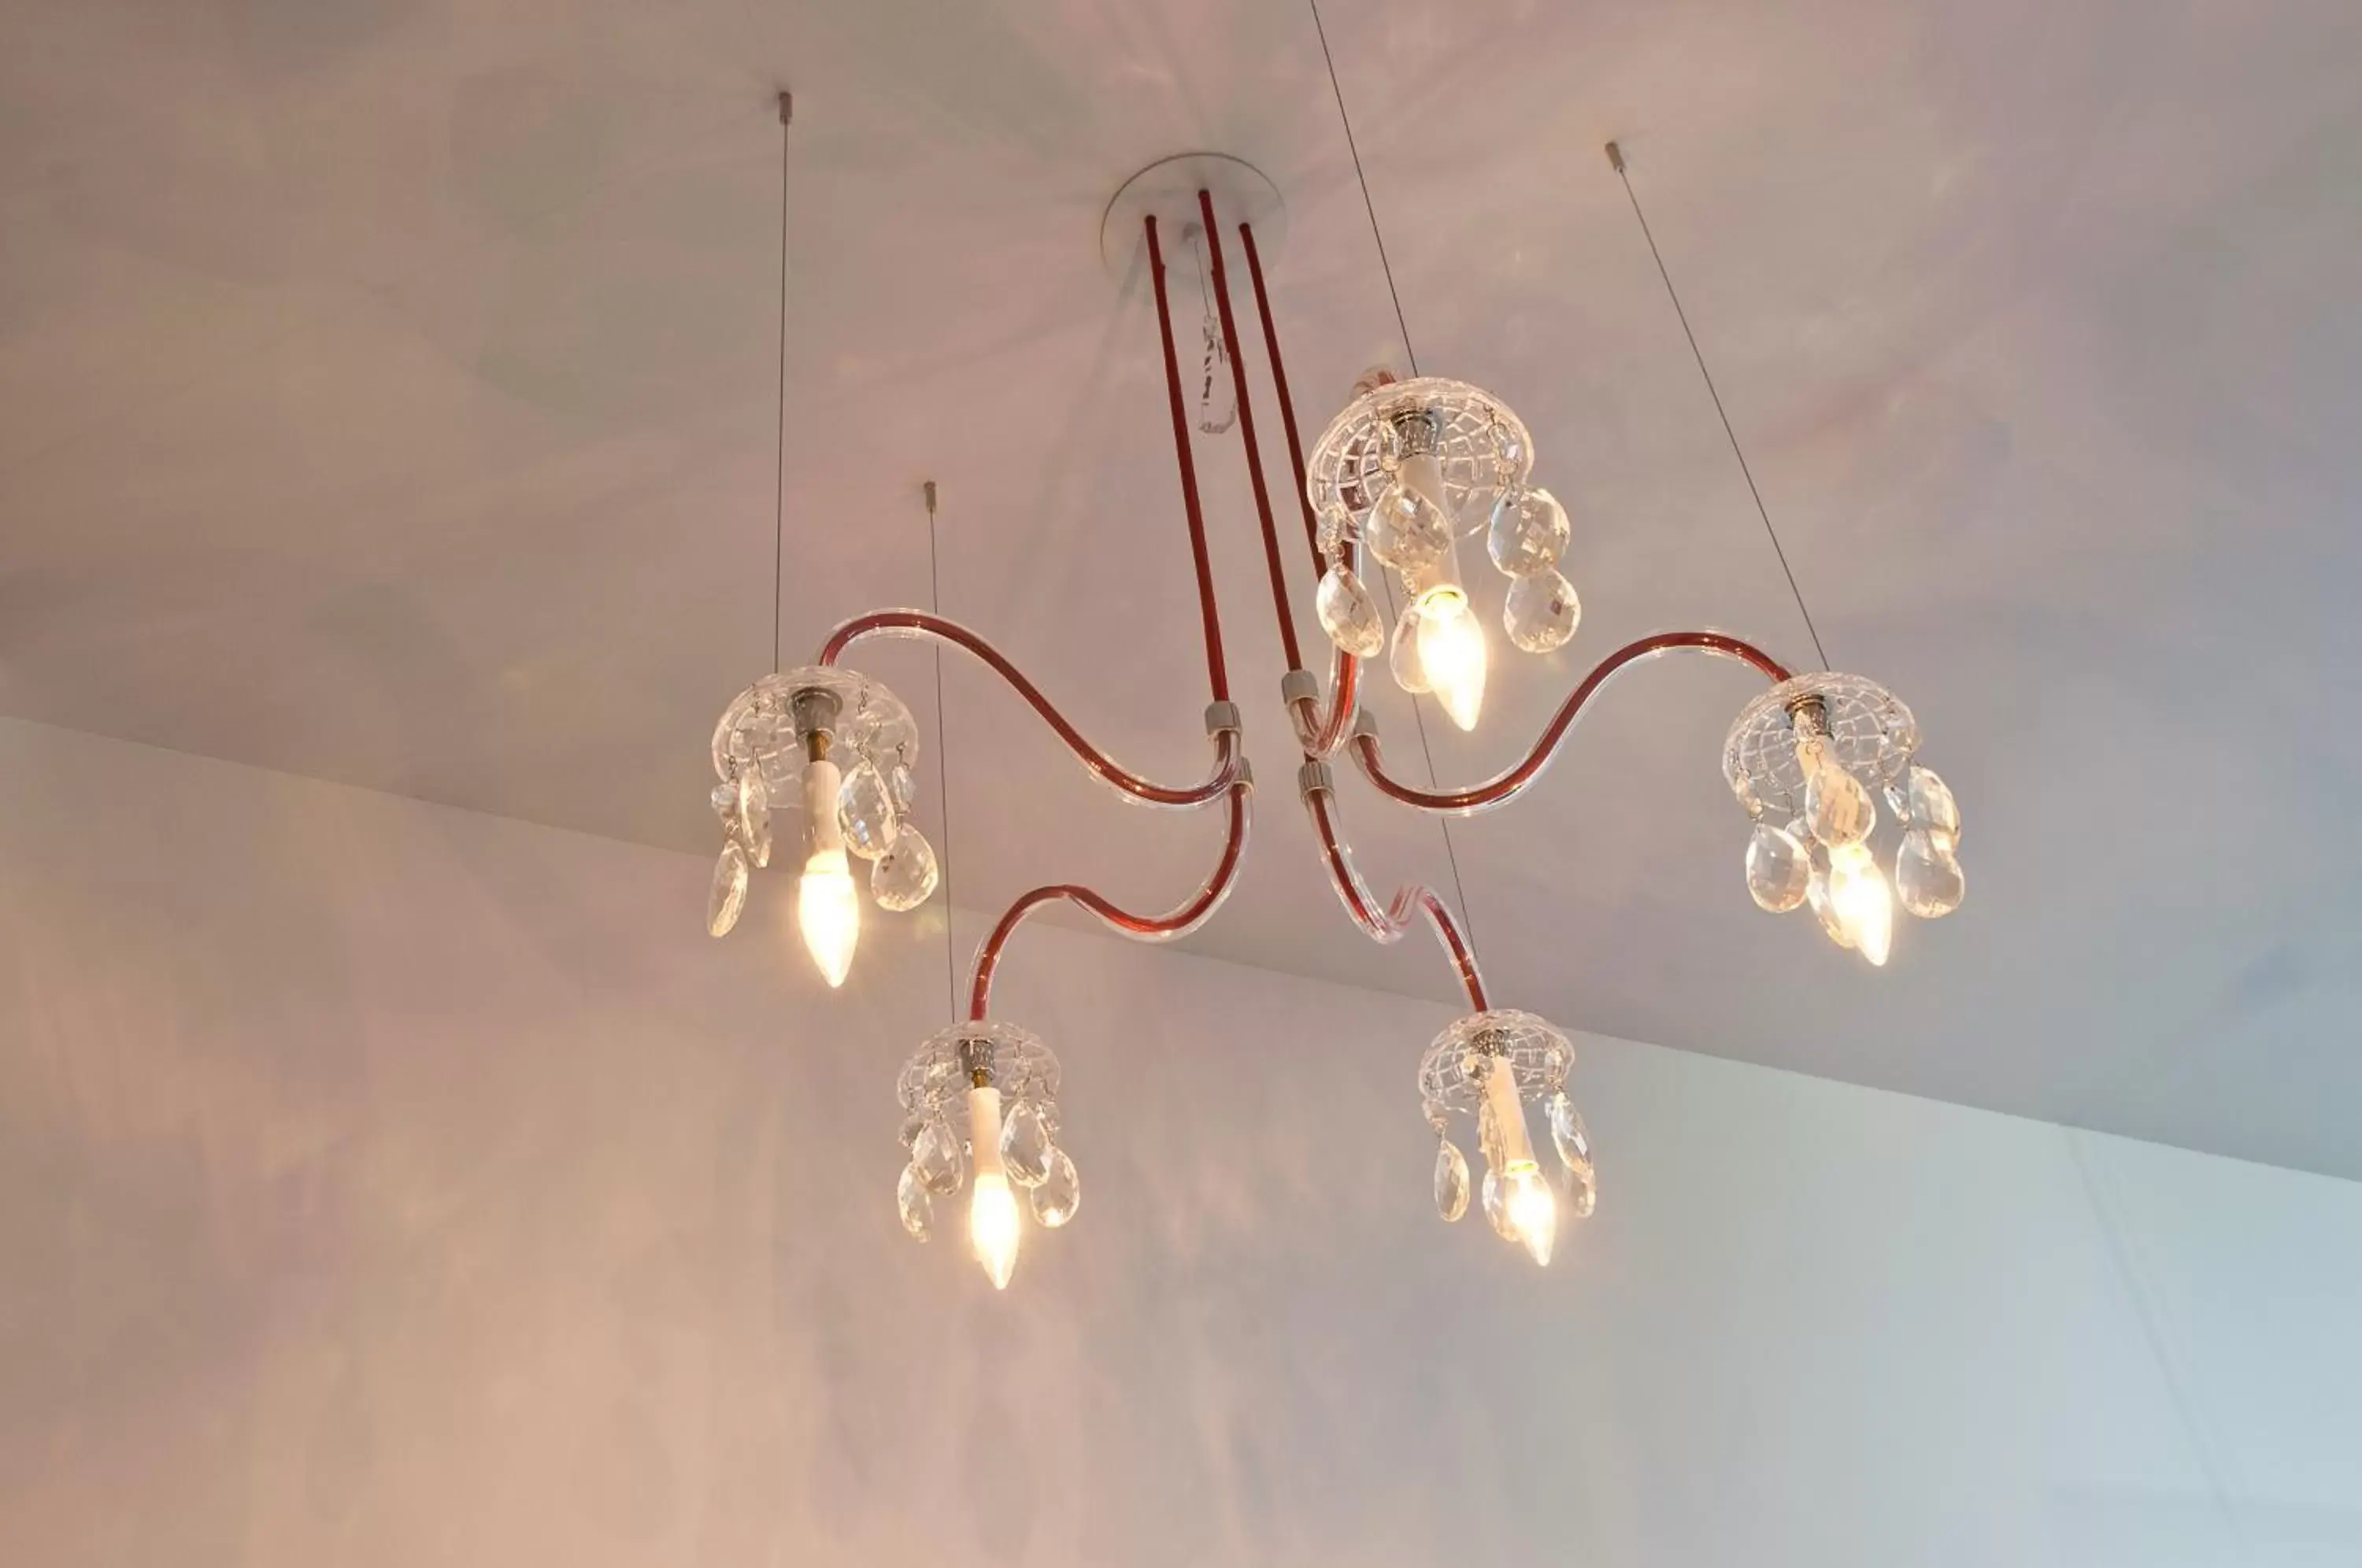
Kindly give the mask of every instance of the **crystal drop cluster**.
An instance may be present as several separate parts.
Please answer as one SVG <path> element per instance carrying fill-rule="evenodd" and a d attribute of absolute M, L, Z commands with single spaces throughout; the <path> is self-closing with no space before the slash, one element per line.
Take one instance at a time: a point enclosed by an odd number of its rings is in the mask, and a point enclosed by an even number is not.
<path fill-rule="evenodd" d="M 1073 1156 L 1059 1142 L 1057 1060 L 1039 1040 L 1011 1024 L 973 1021 L 943 1031 L 922 1045 L 902 1068 L 897 1092 L 908 1114 L 901 1129 L 908 1159 L 897 1180 L 897 1200 L 905 1231 L 922 1242 L 930 1236 L 933 1203 L 973 1187 L 997 1166 L 1040 1226 L 1057 1230 L 1071 1221 L 1080 1206 L 1081 1182 Z M 970 1090 L 985 1086 L 999 1090 L 999 1130 L 993 1148 L 980 1152 L 970 1143 Z M 911 833 L 906 828 L 892 853 L 900 853 Z"/>
<path fill-rule="evenodd" d="M 1488 394 L 1462 381 L 1425 378 L 1369 385 L 1322 436 L 1306 468 L 1306 491 L 1317 513 L 1316 547 L 1330 565 L 1316 600 L 1320 624 L 1335 647 L 1357 658 L 1386 657 L 1396 685 L 1412 695 L 1440 693 L 1456 723 L 1473 725 L 1482 686 L 1468 670 L 1483 633 L 1453 629 L 1461 646 L 1449 679 L 1418 651 L 1419 606 L 1445 589 L 1466 594 L 1461 542 L 1482 536 L 1486 557 L 1507 583 L 1499 621 L 1514 647 L 1532 655 L 1549 654 L 1571 642 L 1581 623 L 1580 597 L 1562 569 L 1573 531 L 1566 509 L 1549 490 L 1531 484 L 1531 444 L 1521 422 Z M 1358 546 L 1396 584 L 1390 602 L 1404 607 L 1389 630 L 1375 583 L 1363 580 Z"/>
<path fill-rule="evenodd" d="M 1574 1054 L 1564 1035 L 1534 1014 L 1495 1010 L 1459 1020 L 1432 1043 L 1418 1066 L 1422 1112 L 1437 1137 L 1431 1191 L 1439 1216 L 1451 1223 L 1476 1207 L 1496 1232 L 1546 1264 L 1557 1222 L 1548 1220 L 1554 1194 L 1557 1217 L 1587 1218 L 1595 1205 L 1595 1178 L 1587 1129 L 1563 1088 Z M 1472 1163 L 1451 1138 L 1452 1121 L 1461 1115 L 1472 1120 L 1484 1169 L 1472 1179 Z M 1542 1171 L 1540 1141 L 1544 1125 L 1557 1159 L 1550 1172 Z M 1515 1122 L 1496 1098 L 1504 1096 L 1517 1107 Z"/>
<path fill-rule="evenodd" d="M 1822 675 L 1789 680 L 1743 712 L 1726 747 L 1726 772 L 1734 793 L 1753 821 L 1745 857 L 1745 885 L 1758 906 L 1775 914 L 1807 906 L 1833 943 L 1883 965 L 1892 942 L 1894 906 L 1920 920 L 1938 919 L 1959 907 L 1966 885 L 1958 856 L 1961 820 L 1956 799 L 1939 775 L 1915 761 L 1916 721 L 1884 690 L 1854 676 Z M 1889 851 L 1881 851 L 1871 785 L 1878 785 L 1899 831 Z M 1785 802 L 1796 814 L 1784 823 L 1769 816 L 1767 804 Z M 1784 712 L 1785 728 L 1769 712 L 1774 704 Z"/>
<path fill-rule="evenodd" d="M 931 898 L 942 877 L 934 849 L 910 820 L 919 793 L 912 763 L 918 736 L 907 711 L 880 686 L 836 668 L 814 668 L 767 676 L 734 701 L 716 733 L 713 756 L 721 778 L 710 799 L 725 834 L 709 892 L 708 932 L 719 938 L 734 929 L 747 901 L 750 871 L 767 867 L 773 858 L 775 804 L 800 800 L 807 750 L 800 703 L 818 698 L 819 712 L 828 713 L 826 755 L 842 772 L 833 808 L 847 852 L 870 862 L 870 888 L 879 909 L 898 912 L 915 909 Z M 807 829 L 799 811 L 789 818 L 790 869 L 801 874 Z"/>

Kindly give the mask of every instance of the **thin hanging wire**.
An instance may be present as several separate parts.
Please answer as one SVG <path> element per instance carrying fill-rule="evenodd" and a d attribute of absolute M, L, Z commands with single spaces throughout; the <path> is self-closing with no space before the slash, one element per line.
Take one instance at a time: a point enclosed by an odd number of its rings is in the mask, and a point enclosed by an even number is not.
<path fill-rule="evenodd" d="M 1820 662 L 1825 671 L 1831 668 L 1816 626 L 1734 429 L 1639 200 L 1618 144 L 1611 140 L 1605 148 L 1612 168 L 1618 174 L 1715 408 Z"/>
<path fill-rule="evenodd" d="M 773 642 L 775 673 L 782 668 L 782 626 L 784 560 L 784 512 L 789 273 L 789 145 L 792 114 L 792 94 L 783 90 L 778 96 L 781 131 L 778 279 L 778 381 L 775 439 L 775 539 Z"/>
<path fill-rule="evenodd" d="M 948 759 L 941 643 L 932 641 L 934 668 L 934 702 L 937 734 L 938 783 L 943 841 L 938 849 L 937 859 L 944 914 L 947 996 L 953 1020 L 960 1019 L 960 992 L 954 928 L 955 910 L 952 894 L 951 819 L 949 812 Z M 942 615 L 937 535 L 937 482 L 928 479 L 922 487 L 928 524 L 931 612 Z"/>
<path fill-rule="evenodd" d="M 1359 187 L 1361 192 L 1411 375 L 1418 376 L 1418 362 L 1366 177 L 1319 8 L 1318 0 L 1308 0 Z M 1473 952 L 1476 946 L 1476 933 L 1449 818 L 1437 819 L 1466 937 Z M 1430 789 L 1439 787 L 1439 776 L 1422 706 L 1414 697 L 1411 702 L 1414 723 Z M 1381 584 L 1386 594 L 1390 620 L 1398 614 L 1391 582 L 1381 573 Z"/>
<path fill-rule="evenodd" d="M 1367 182 L 1317 0 L 1308 0 L 1316 29 L 1358 183 L 1363 196 L 1412 375 L 1418 374 L 1416 353 L 1411 341 Z"/>

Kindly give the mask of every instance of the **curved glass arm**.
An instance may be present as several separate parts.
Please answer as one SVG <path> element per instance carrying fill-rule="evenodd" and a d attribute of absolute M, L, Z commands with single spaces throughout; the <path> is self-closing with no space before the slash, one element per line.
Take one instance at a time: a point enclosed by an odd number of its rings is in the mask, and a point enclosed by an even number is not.
<path fill-rule="evenodd" d="M 1382 909 L 1355 866 L 1350 847 L 1342 840 L 1330 791 L 1326 788 L 1308 790 L 1304 796 L 1334 886 L 1349 915 L 1372 939 L 1385 944 L 1398 941 L 1423 912 L 1458 973 L 1472 1007 L 1480 1012 L 1489 1008 L 1481 971 L 1451 909 L 1433 889 L 1418 883 L 1399 887 L 1391 903 Z"/>
<path fill-rule="evenodd" d="M 1023 921 L 1038 909 L 1057 901 L 1071 902 L 1087 911 L 1114 932 L 1136 940 L 1158 942 L 1175 939 L 1195 931 L 1217 911 L 1233 887 L 1251 827 L 1251 788 L 1242 782 L 1230 788 L 1227 833 L 1221 854 L 1211 874 L 1191 897 L 1166 914 L 1151 916 L 1125 911 L 1091 889 L 1076 883 L 1037 887 L 1020 897 L 1006 911 L 980 946 L 972 966 L 969 1017 L 979 1021 L 988 1017 L 992 982 L 1003 948 Z"/>
<path fill-rule="evenodd" d="M 1655 634 L 1616 650 L 1593 669 L 1565 700 L 1525 758 L 1484 783 L 1459 790 L 1429 791 L 1405 785 L 1386 773 L 1377 737 L 1366 733 L 1356 737 L 1353 751 L 1362 772 L 1387 797 L 1428 812 L 1445 814 L 1473 814 L 1496 808 L 1519 794 L 1547 768 L 1583 708 L 1609 680 L 1630 666 L 1678 649 L 1699 651 L 1744 661 L 1776 683 L 1790 678 L 1791 672 L 1768 654 L 1743 640 L 1722 634 L 1700 631 Z"/>
<path fill-rule="evenodd" d="M 1234 736 L 1226 731 L 1218 738 L 1216 772 L 1203 783 L 1184 787 L 1163 786 L 1124 768 L 1091 744 L 1010 660 L 977 632 L 944 617 L 915 609 L 872 612 L 841 624 L 823 644 L 815 663 L 833 667 L 855 642 L 879 636 L 931 640 L 966 651 L 999 675 L 1036 711 L 1092 774 L 1126 795 L 1159 807 L 1195 808 L 1212 802 L 1237 782 L 1238 771 Z"/>

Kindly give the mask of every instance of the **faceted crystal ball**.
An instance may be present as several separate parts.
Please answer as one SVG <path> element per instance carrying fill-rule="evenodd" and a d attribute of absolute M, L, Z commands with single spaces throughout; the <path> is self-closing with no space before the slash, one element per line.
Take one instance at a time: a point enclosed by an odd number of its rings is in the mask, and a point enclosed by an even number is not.
<path fill-rule="evenodd" d="M 1399 572 L 1415 572 L 1435 563 L 1451 546 L 1453 532 L 1451 520 L 1436 502 L 1413 487 L 1397 480 L 1388 483 L 1379 493 L 1365 527 L 1365 541 L 1374 558 Z"/>
<path fill-rule="evenodd" d="M 1546 567 L 1530 575 L 1519 576 L 1509 586 L 1504 610 L 1504 625 L 1513 644 L 1527 653 L 1542 654 L 1556 650 L 1573 638 L 1580 623 L 1581 605 L 1572 584 L 1553 569 Z"/>
<path fill-rule="evenodd" d="M 939 866 L 931 844 L 916 827 L 904 827 L 898 832 L 890 847 L 874 862 L 871 877 L 872 894 L 881 910 L 900 913 L 916 908 L 927 900 L 939 883 Z"/>
<path fill-rule="evenodd" d="M 1493 504 L 1487 536 L 1488 554 L 1498 570 L 1516 578 L 1553 569 L 1565 551 L 1572 529 L 1563 507 L 1546 490 L 1536 488 L 1500 493 Z"/>
<path fill-rule="evenodd" d="M 1332 564 L 1319 583 L 1315 602 L 1320 624 L 1335 646 L 1347 653 L 1362 658 L 1374 657 L 1385 649 L 1386 635 L 1385 623 L 1371 594 L 1358 575 L 1341 562 Z"/>
<path fill-rule="evenodd" d="M 838 816 L 847 849 L 870 861 L 879 858 L 892 846 L 900 825 L 889 786 L 877 766 L 866 759 L 844 774 L 838 795 Z"/>
<path fill-rule="evenodd" d="M 1807 849 L 1788 830 L 1767 822 L 1757 823 L 1746 851 L 1746 883 L 1755 902 L 1767 911 L 1778 913 L 1793 910 L 1805 900 L 1813 870 Z"/>

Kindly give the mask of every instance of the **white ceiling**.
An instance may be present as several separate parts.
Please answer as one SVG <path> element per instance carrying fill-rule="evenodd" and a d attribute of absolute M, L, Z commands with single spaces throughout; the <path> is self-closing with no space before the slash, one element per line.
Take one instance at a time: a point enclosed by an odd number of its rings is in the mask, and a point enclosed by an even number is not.
<path fill-rule="evenodd" d="M 2362 1177 L 2362 831 L 2356 824 L 2362 326 L 2351 259 L 2362 247 L 2362 11 L 2348 4 L 1371 5 L 1330 0 L 1328 26 L 1420 366 L 1492 387 L 1534 427 L 1543 476 L 1574 509 L 1584 631 L 1565 655 L 1504 668 L 1475 737 L 1431 725 L 1440 773 L 1464 779 L 1508 761 L 1592 659 L 1650 629 L 1720 625 L 1808 665 L 1812 648 L 1601 143 L 1619 138 L 1830 657 L 1910 701 L 1968 815 L 1969 905 L 1942 925 L 1907 925 L 1883 974 L 1750 907 L 1738 877 L 1745 825 L 1716 777 L 1721 732 L 1757 682 L 1735 665 L 1662 662 L 1617 686 L 1527 802 L 1455 830 L 1476 932 L 1497 997 L 1577 1026 L 2291 1165 Z M 1100 271 L 1098 215 L 1126 174 L 1171 151 L 1220 148 L 1259 164 L 1286 193 L 1290 236 L 1272 278 L 1303 421 L 1317 429 L 1365 364 L 1404 357 L 1308 13 L 1295 6 L 779 6 L 223 0 L 205 6 L 39 0 L 0 14 L 0 711 L 627 839 L 705 847 L 711 717 L 770 658 L 778 83 L 796 89 L 784 624 L 791 659 L 840 616 L 929 593 L 921 479 L 943 485 L 943 608 L 990 632 L 1120 757 L 1169 778 L 1203 767 L 1195 614 L 1149 306 Z M 1217 824 L 1120 809 L 977 670 L 944 670 L 956 898 L 982 909 L 1050 876 L 1154 904 L 1196 885 Z M 1266 790 L 1244 883 L 1197 948 L 1275 967 L 1448 996 L 1431 951 L 1369 946 L 1337 911 L 1290 793 L 1276 646 L 1235 436 L 1199 441 L 1231 659 Z M 1445 874 L 1438 829 L 1346 786 L 1372 878 Z M 860 661 L 932 710 L 932 661 L 893 646 Z M 1388 689 L 1374 699 L 1398 763 L 1419 767 L 1408 706 Z"/>

